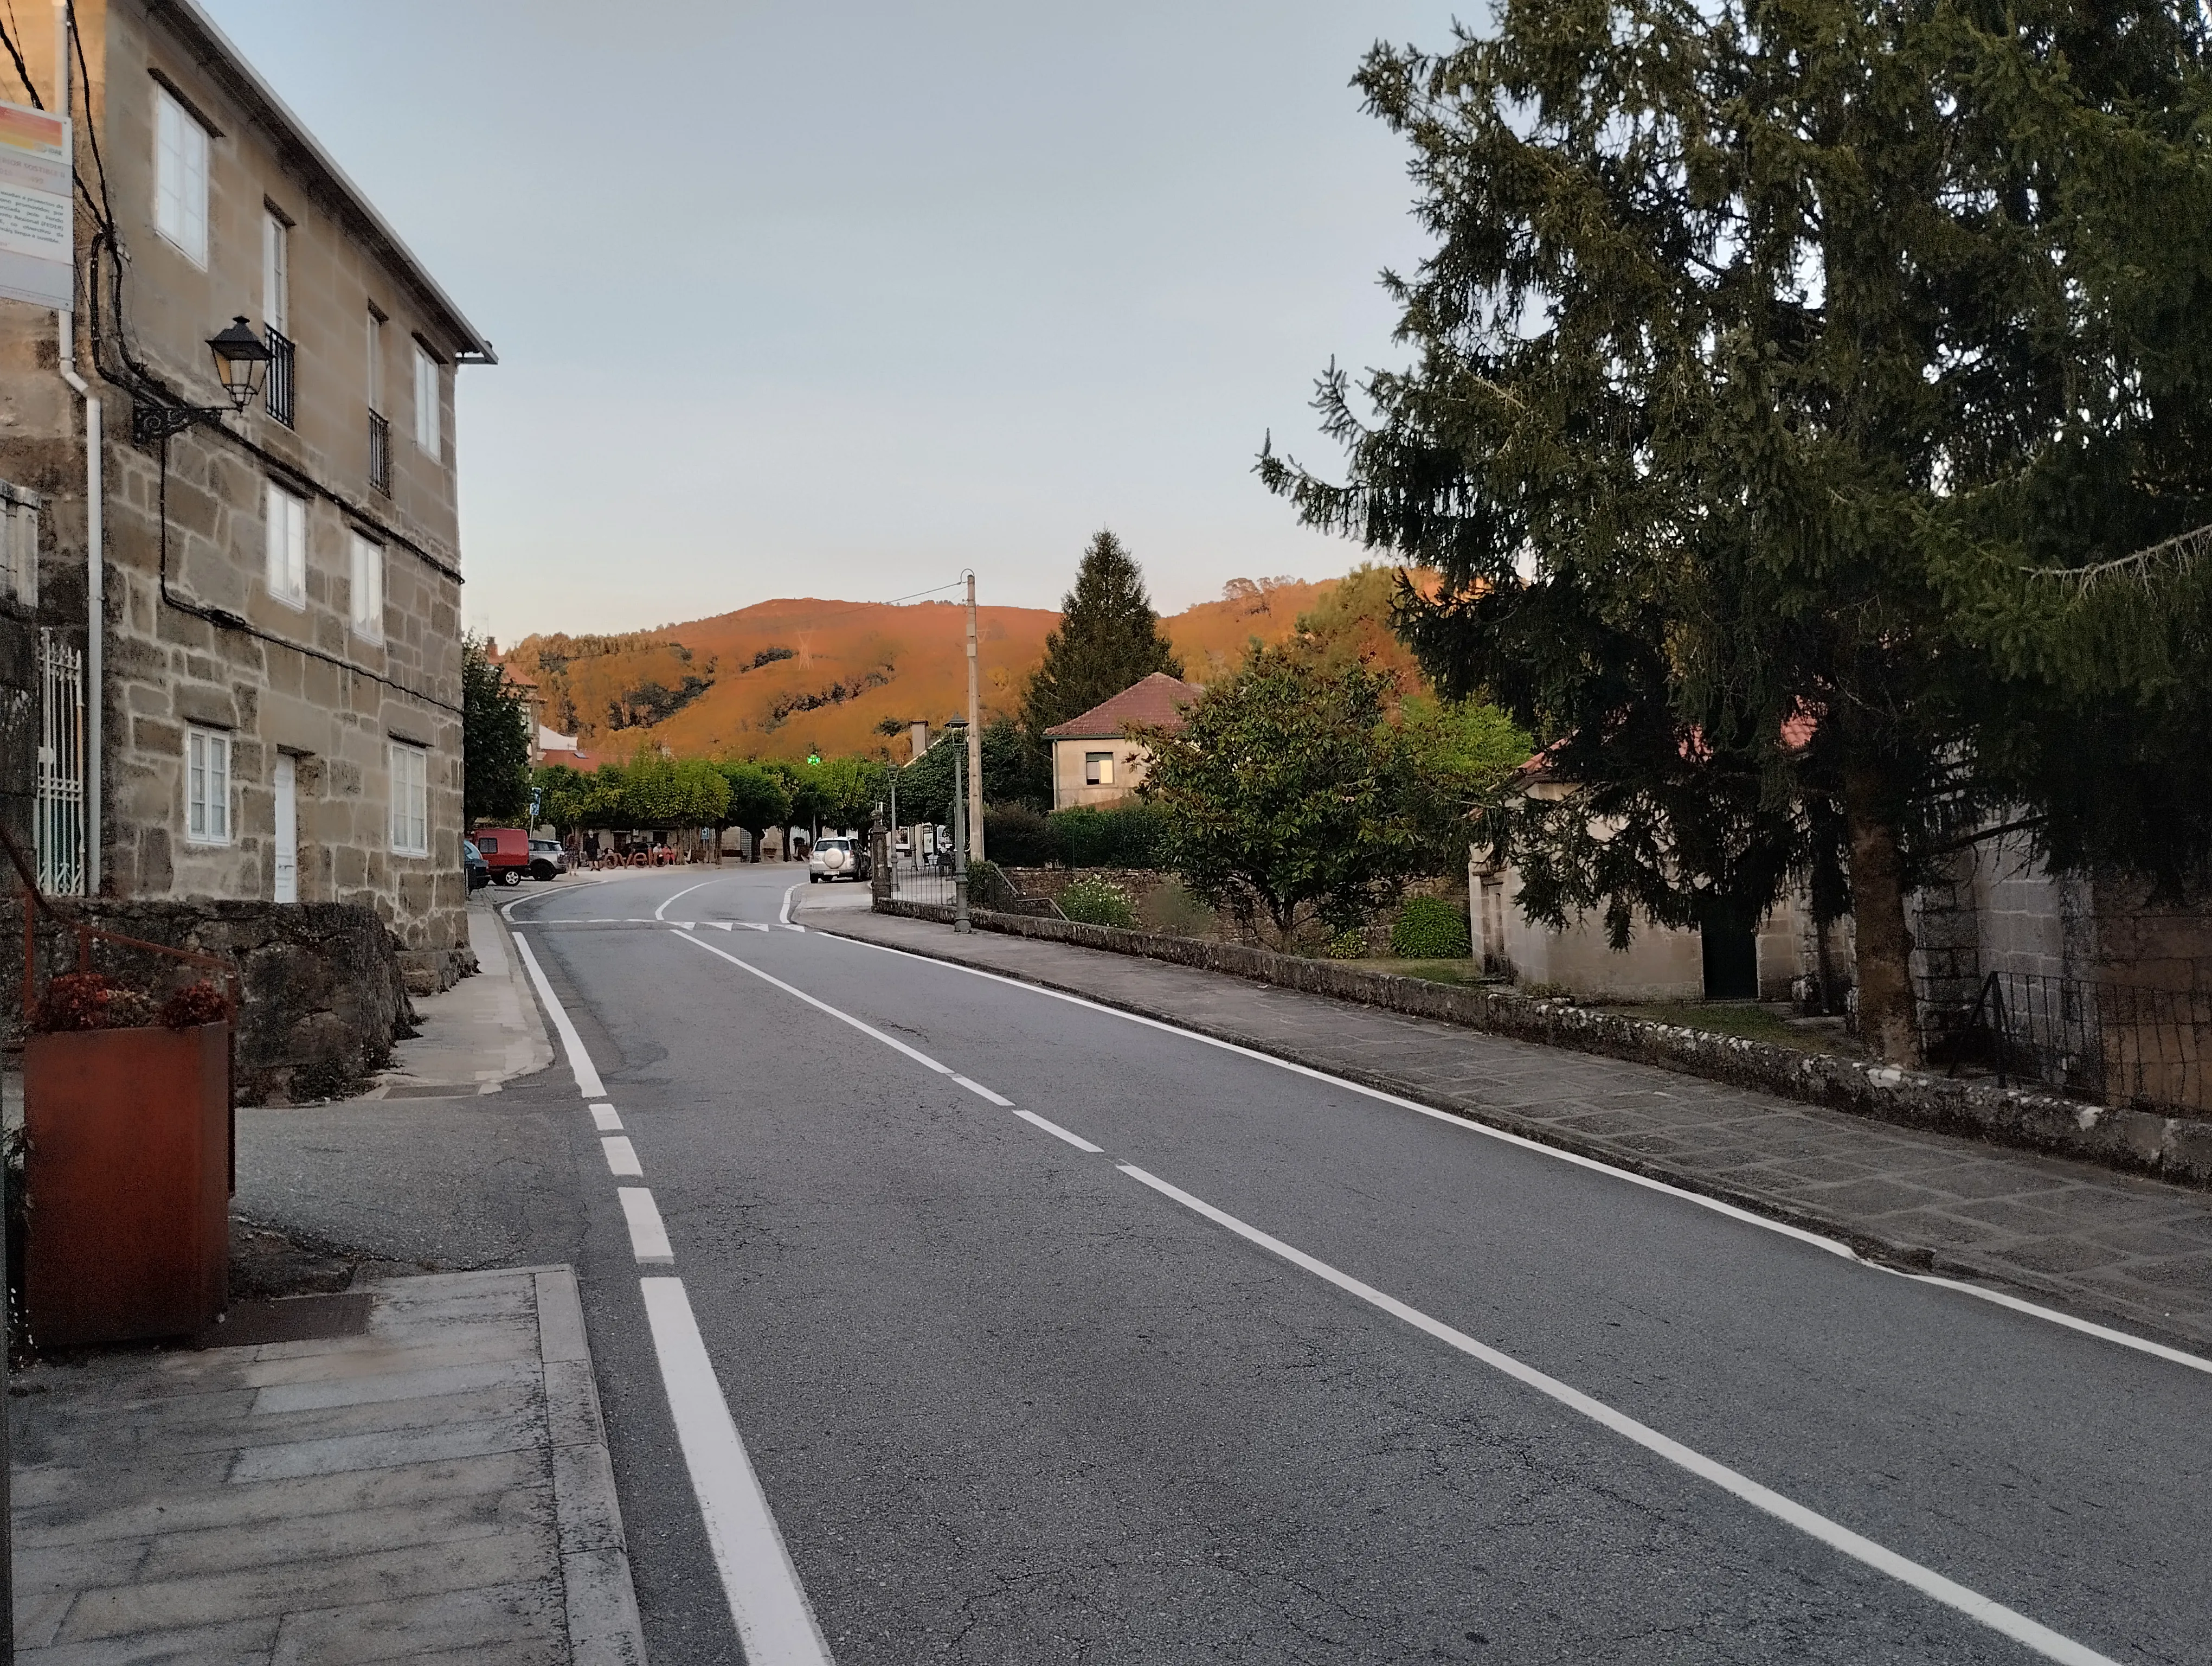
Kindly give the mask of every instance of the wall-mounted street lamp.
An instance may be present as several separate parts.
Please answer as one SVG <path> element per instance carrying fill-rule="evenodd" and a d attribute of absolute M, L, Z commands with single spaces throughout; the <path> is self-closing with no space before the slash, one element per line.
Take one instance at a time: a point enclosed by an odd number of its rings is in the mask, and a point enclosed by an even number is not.
<path fill-rule="evenodd" d="M 218 423 L 226 415 L 240 413 L 260 392 L 273 354 L 241 314 L 208 342 L 218 379 L 230 399 L 230 407 L 166 406 L 139 404 L 133 410 L 133 439 L 141 444 L 163 441 L 197 424 Z"/>

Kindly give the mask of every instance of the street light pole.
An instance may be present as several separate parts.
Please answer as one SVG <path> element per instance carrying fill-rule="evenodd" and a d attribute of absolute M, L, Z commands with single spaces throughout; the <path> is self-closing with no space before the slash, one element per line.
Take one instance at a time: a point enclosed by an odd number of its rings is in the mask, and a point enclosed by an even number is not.
<path fill-rule="evenodd" d="M 955 870 L 955 933 L 972 933 L 969 897 L 969 831 L 967 794 L 962 780 L 964 748 L 956 745 L 953 756 L 954 772 L 953 823 Z M 972 727 L 956 719 L 948 727 Z"/>
<path fill-rule="evenodd" d="M 986 858 L 983 820 L 983 787 L 981 750 L 979 664 L 975 575 L 972 569 L 966 574 L 966 650 L 968 675 L 967 743 L 969 826 L 975 859 Z"/>

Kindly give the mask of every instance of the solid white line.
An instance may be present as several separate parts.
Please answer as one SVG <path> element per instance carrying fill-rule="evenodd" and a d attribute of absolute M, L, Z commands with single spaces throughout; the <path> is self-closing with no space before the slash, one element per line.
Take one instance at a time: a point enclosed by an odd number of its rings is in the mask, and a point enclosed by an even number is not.
<path fill-rule="evenodd" d="M 1030 1110 L 1009 1105 L 1013 1114 L 1068 1144 L 1088 1153 L 1097 1154 L 1102 1152 L 1103 1148 Z"/>
<path fill-rule="evenodd" d="M 641 1278 L 641 1286 L 673 1420 L 748 1666 L 833 1666 L 832 1657 L 728 1409 L 681 1280 L 670 1275 Z"/>
<path fill-rule="evenodd" d="M 513 939 L 559 1035 L 580 1092 L 588 1099 L 600 1099 L 605 1096 L 605 1090 L 574 1026 L 551 988 L 527 941 L 518 933 Z"/>
<path fill-rule="evenodd" d="M 1176 1025 L 999 973 L 833 933 L 817 933 L 817 939 L 838 941 L 959 972 L 1184 1038 L 1410 1111 L 1441 1123 L 1641 1187 L 1836 1256 L 1865 1268 L 1950 1290 L 2206 1374 L 2212 1374 L 2212 1359 L 2094 1323 L 1999 1291 L 1941 1276 L 1910 1273 L 1865 1260 L 1850 1246 L 1797 1225 L 1769 1218 L 1712 1197 L 1577 1152 L 1570 1152 L 1243 1045 L 1203 1034 Z"/>
<path fill-rule="evenodd" d="M 672 1264 L 674 1260 L 671 1243 L 651 1191 L 642 1187 L 618 1187 L 617 1195 L 625 1219 L 635 1261 L 641 1264 Z"/>
<path fill-rule="evenodd" d="M 714 882 L 711 879 L 701 882 L 670 896 L 655 909 L 653 917 L 656 921 L 665 919 L 665 911 L 673 902 Z"/>
<path fill-rule="evenodd" d="M 795 926 L 790 920 L 790 914 L 797 894 L 805 882 L 800 882 L 789 887 L 785 893 L 778 917 L 778 922 L 789 929 L 804 931 L 804 927 Z"/>
<path fill-rule="evenodd" d="M 642 1177 L 641 1165 L 630 1140 L 627 1136 L 610 1135 L 602 1137 L 603 1152 L 610 1170 L 615 1176 L 627 1177 Z"/>
<path fill-rule="evenodd" d="M 615 1107 L 610 1104 L 594 1104 L 590 1108 L 597 1128 L 602 1132 L 620 1132 L 623 1126 Z"/>
<path fill-rule="evenodd" d="M 902 1042 L 740 959 L 679 930 L 672 933 L 708 952 L 731 963 L 811 1006 L 904 1055 L 938 1073 L 951 1075 L 951 1068 Z"/>
<path fill-rule="evenodd" d="M 1116 1164 L 1122 1172 L 1238 1236 L 1538 1392 L 1821 1542 L 2002 1634 L 2050 1660 L 2070 1666 L 2117 1666 L 2108 1657 L 1837 1523 L 1569 1385 L 1413 1308 L 1127 1163 Z"/>
<path fill-rule="evenodd" d="M 951 1079 L 958 1085 L 984 1098 L 994 1104 L 1004 1108 L 1012 1108 L 1013 1102 L 964 1076 L 955 1073 Z"/>

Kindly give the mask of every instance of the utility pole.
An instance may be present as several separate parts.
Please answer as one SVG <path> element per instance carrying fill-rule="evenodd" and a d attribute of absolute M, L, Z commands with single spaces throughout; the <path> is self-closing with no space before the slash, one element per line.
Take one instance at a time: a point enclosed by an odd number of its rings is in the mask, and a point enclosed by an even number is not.
<path fill-rule="evenodd" d="M 986 858 L 983 817 L 983 790 L 981 746 L 979 664 L 975 575 L 971 569 L 966 575 L 968 700 L 967 711 L 967 821 L 972 858 L 979 860 Z"/>
<path fill-rule="evenodd" d="M 952 806 L 955 869 L 955 933 L 970 933 L 973 928 L 969 913 L 969 876 L 970 826 L 967 811 L 967 795 L 962 791 L 960 752 L 954 754 L 955 787 Z"/>

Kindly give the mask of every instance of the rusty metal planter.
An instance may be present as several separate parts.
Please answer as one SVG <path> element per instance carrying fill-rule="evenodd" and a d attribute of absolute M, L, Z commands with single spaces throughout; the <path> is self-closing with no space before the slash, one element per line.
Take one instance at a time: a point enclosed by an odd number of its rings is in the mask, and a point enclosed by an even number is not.
<path fill-rule="evenodd" d="M 230 1165 L 229 1025 L 220 1022 L 182 1030 L 143 1027 L 31 1035 L 25 1042 L 27 1243 L 24 1300 L 33 1341 L 46 1347 L 190 1335 L 216 1322 L 227 1300 Z"/>

